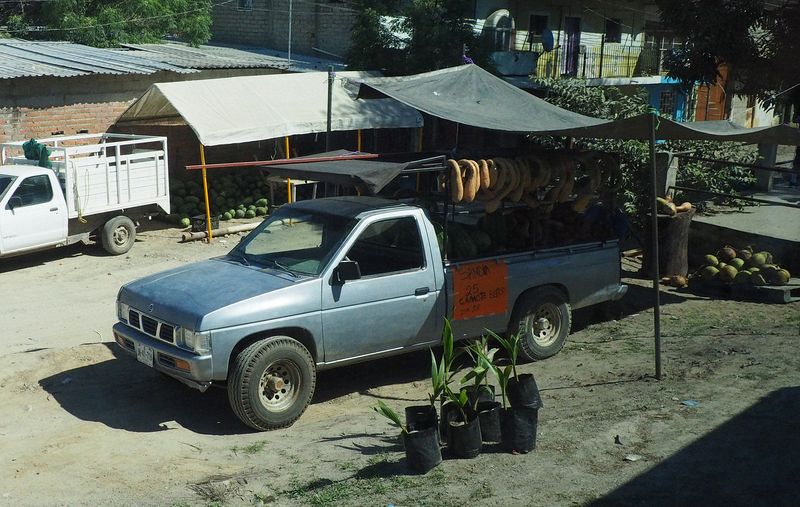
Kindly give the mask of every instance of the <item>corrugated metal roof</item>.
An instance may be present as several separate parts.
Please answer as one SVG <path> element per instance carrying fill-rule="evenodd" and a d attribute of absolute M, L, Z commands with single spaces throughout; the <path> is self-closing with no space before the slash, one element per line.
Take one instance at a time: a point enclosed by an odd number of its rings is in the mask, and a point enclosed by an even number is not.
<path fill-rule="evenodd" d="M 185 68 L 204 69 L 259 68 L 274 68 L 284 70 L 288 69 L 286 59 L 261 54 L 251 51 L 242 50 L 229 47 L 202 45 L 198 47 L 193 47 L 187 44 L 175 42 L 167 42 L 158 44 L 125 44 L 121 46 L 136 51 L 128 51 L 129 54 L 134 54 L 140 57 Z"/>
<path fill-rule="evenodd" d="M 128 74 L 150 74 L 160 71 L 170 71 L 178 73 L 198 72 L 192 68 L 187 68 L 137 56 L 129 52 L 97 48 L 66 42 L 7 40 L 0 40 L 0 79 L 41 76 L 70 77 L 97 74 L 123 75 Z"/>

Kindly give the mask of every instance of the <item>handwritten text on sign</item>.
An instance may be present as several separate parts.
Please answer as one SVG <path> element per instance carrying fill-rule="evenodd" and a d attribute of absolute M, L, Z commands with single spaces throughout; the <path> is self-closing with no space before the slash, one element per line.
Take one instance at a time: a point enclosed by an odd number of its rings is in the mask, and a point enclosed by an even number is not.
<path fill-rule="evenodd" d="M 508 265 L 504 262 L 487 261 L 464 264 L 456 267 L 454 273 L 455 304 L 454 313 L 454 320 L 460 320 L 505 313 L 508 306 Z"/>

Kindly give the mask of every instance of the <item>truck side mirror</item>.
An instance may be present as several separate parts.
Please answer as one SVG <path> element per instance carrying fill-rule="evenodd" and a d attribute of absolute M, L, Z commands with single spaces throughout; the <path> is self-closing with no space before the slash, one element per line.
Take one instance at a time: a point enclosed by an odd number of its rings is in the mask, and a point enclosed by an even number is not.
<path fill-rule="evenodd" d="M 9 200 L 7 205 L 7 209 L 12 210 L 16 208 L 24 206 L 21 197 L 17 196 L 12 196 Z"/>
<path fill-rule="evenodd" d="M 361 274 L 359 265 L 357 261 L 349 260 L 342 260 L 339 264 L 333 271 L 333 275 L 331 280 L 333 285 L 341 285 L 350 280 L 356 280 L 361 278 Z"/>

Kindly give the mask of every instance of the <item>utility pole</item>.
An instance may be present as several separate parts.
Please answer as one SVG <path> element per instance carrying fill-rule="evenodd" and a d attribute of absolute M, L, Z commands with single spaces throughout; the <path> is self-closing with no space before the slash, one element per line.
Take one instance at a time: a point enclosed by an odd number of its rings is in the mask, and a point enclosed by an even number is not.
<path fill-rule="evenodd" d="M 289 19 L 288 26 L 288 53 L 287 62 L 288 66 L 291 66 L 291 58 L 292 36 L 292 31 L 293 9 L 293 0 L 289 0 L 288 21 Z"/>

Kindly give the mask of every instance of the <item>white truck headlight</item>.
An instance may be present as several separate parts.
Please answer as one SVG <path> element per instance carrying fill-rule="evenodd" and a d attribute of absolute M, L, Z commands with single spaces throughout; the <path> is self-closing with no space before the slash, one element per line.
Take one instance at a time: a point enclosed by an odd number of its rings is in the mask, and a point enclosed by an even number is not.
<path fill-rule="evenodd" d="M 117 300 L 117 311 L 118 319 L 128 324 L 130 309 L 129 305 L 123 303 Z"/>
<path fill-rule="evenodd" d="M 200 355 L 206 354 L 211 351 L 211 340 L 209 332 L 197 332 L 184 328 L 180 328 L 178 339 L 179 345 Z"/>

